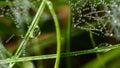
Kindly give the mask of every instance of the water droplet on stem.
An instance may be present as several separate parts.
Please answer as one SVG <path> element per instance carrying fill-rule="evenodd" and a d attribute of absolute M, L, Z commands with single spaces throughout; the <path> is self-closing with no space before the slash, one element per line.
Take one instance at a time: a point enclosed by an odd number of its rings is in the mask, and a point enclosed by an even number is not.
<path fill-rule="evenodd" d="M 100 44 L 96 47 L 95 48 L 95 49 L 100 48 L 109 47 L 113 45 L 106 43 L 102 43 Z M 104 53 L 110 51 L 112 49 L 104 49 L 104 51 L 102 50 L 103 51 L 99 50 L 101 51 L 98 50 L 98 52 L 100 52 Z"/>
<path fill-rule="evenodd" d="M 34 38 L 40 35 L 41 33 L 40 27 L 38 26 L 36 26 L 31 36 L 31 38 Z"/>

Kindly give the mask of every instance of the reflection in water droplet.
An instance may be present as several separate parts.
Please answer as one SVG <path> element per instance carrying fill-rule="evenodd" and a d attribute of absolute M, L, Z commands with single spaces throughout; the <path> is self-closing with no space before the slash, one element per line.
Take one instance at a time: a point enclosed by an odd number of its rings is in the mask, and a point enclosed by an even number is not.
<path fill-rule="evenodd" d="M 36 26 L 31 36 L 31 38 L 34 38 L 40 35 L 41 33 L 40 27 L 38 26 Z"/>

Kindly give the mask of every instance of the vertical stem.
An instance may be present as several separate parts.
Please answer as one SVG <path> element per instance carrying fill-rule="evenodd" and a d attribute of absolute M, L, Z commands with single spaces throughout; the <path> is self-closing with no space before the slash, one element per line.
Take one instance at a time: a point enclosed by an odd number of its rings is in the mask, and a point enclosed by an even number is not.
<path fill-rule="evenodd" d="M 94 40 L 92 32 L 89 32 L 90 37 L 91 41 L 92 44 L 95 49 L 96 45 L 96 44 Z M 96 53 L 98 61 L 102 63 L 101 59 L 100 54 Z M 102 67 L 105 68 L 105 65 L 103 63 Z"/>
<path fill-rule="evenodd" d="M 56 30 L 57 38 L 57 52 L 55 64 L 54 68 L 59 68 L 60 59 L 61 51 L 61 37 L 60 28 L 57 16 L 53 8 L 53 4 L 49 1 L 46 1 L 47 4 L 52 15 L 54 20 Z"/>
<path fill-rule="evenodd" d="M 70 52 L 70 42 L 71 30 L 71 16 L 72 12 L 70 7 L 70 9 L 69 17 L 68 21 L 66 33 L 66 51 L 67 53 Z M 71 68 L 71 64 L 70 57 L 66 57 L 66 59 L 67 65 L 66 63 L 67 68 Z"/>
<path fill-rule="evenodd" d="M 92 47 L 96 47 L 96 46 L 93 36 L 92 32 L 89 32 L 90 37 L 92 45 L 94 46 Z"/>

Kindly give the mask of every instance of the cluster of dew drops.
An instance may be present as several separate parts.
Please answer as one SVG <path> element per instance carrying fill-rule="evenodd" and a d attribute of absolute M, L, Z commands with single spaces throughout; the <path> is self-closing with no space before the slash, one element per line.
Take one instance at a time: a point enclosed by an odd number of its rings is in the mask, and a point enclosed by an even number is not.
<path fill-rule="evenodd" d="M 30 15 L 30 9 L 34 6 L 32 2 L 29 0 L 14 0 L 12 1 L 13 3 L 11 7 L 9 1 L 10 3 L 10 0 L 6 0 L 7 3 L 8 1 L 8 5 L 6 6 L 0 6 L 0 12 L 1 10 L 0 14 L 0 18 L 6 17 L 10 17 L 12 21 L 13 21 L 16 26 L 16 27 L 18 30 L 23 28 L 23 25 L 26 24 L 28 29 L 32 21 L 32 19 Z M 34 38 L 40 35 L 41 31 L 39 26 L 37 25 L 34 30 L 32 35 L 29 37 Z M 20 34 L 20 37 L 23 38 L 24 38 L 24 34 Z M 12 34 L 10 38 L 13 37 L 14 33 L 13 36 Z M 21 5 L 16 5 L 19 4 Z"/>
<path fill-rule="evenodd" d="M 29 0 L 14 0 L 12 1 L 13 3 L 12 7 L 9 2 L 12 2 L 10 0 L 6 0 L 7 3 L 8 1 L 8 5 L 6 6 L 0 6 L 0 18 L 2 18 L 9 17 L 16 26 L 16 27 L 18 30 L 22 29 L 24 24 L 28 25 L 26 27 L 29 29 L 31 23 L 33 19 L 31 17 L 29 13 L 30 13 L 31 6 L 32 8 L 34 6 L 32 2 Z M 34 30 L 31 36 L 30 37 L 30 38 L 34 38 L 39 36 L 41 34 L 41 30 L 39 26 L 37 25 Z M 6 39 L 6 43 L 10 41 L 15 35 L 14 33 L 13 35 L 11 35 L 8 39 L 7 41 Z M 27 47 L 23 47 L 23 55 L 24 57 L 26 53 L 25 49 L 26 50 L 25 48 Z M 18 35 L 22 38 L 24 38 L 24 35 L 21 31 L 20 33 L 22 34 Z M 19 4 L 21 5 L 16 5 Z M 38 1 L 40 0 L 36 0 Z"/>
<path fill-rule="evenodd" d="M 72 23 L 73 27 L 83 30 L 89 31 L 99 36 L 100 35 L 104 36 L 108 36 L 116 38 L 118 40 L 120 40 L 120 0 L 118 3 L 117 0 L 109 0 L 109 2 L 105 2 L 108 0 L 75 0 L 77 1 L 73 0 L 69 0 L 68 3 L 70 5 L 72 13 Z M 110 47 L 113 45 L 106 43 L 102 43 L 100 44 L 96 47 L 95 48 L 95 49 L 99 48 Z M 110 51 L 112 49 L 107 49 L 103 51 L 103 53 L 106 52 Z M 98 52 L 102 52 L 100 49 Z M 95 24 L 98 26 L 93 25 Z"/>
<path fill-rule="evenodd" d="M 114 18 L 119 16 L 116 15 L 116 11 L 118 14 L 119 3 L 118 5 L 115 1 L 111 0 L 108 2 L 107 2 L 104 0 L 80 0 L 76 1 L 72 0 L 69 0 L 68 2 L 71 8 L 72 12 L 72 23 L 73 27 L 88 31 L 89 31 L 97 35 L 101 35 L 100 34 L 104 36 L 114 36 L 115 32 L 116 33 L 114 28 L 116 27 L 115 22 L 116 24 L 115 20 L 118 18 L 114 19 Z M 118 22 L 117 23 L 120 25 Z M 98 26 L 95 26 L 96 25 Z"/>

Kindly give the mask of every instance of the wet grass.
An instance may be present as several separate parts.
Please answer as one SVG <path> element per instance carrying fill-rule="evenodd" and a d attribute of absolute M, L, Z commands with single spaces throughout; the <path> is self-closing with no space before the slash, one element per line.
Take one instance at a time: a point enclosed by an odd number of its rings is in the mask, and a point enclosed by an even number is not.
<path fill-rule="evenodd" d="M 72 13 L 71 8 L 69 8 L 70 10 L 68 18 L 68 22 L 66 27 L 63 29 L 61 29 L 60 24 L 59 18 L 57 16 L 57 12 L 56 14 L 55 8 L 57 8 L 57 6 L 66 5 L 64 2 L 52 2 L 48 0 L 42 0 L 41 3 L 34 2 L 33 5 L 34 3 L 37 7 L 39 5 L 37 12 L 36 12 L 31 24 L 30 25 L 28 29 L 23 38 L 19 43 L 19 45 L 16 50 L 15 50 L 13 54 L 12 54 L 8 51 L 6 49 L 1 43 L 0 46 L 0 50 L 2 51 L 1 54 L 6 56 L 4 57 L 6 58 L 1 58 L 0 63 L 2 65 L 9 63 L 9 67 L 11 68 L 15 68 L 12 66 L 16 65 L 14 66 L 18 65 L 15 63 L 20 62 L 40 60 L 50 59 L 54 59 L 56 58 L 54 65 L 54 68 L 58 68 L 62 67 L 60 62 L 62 62 L 62 59 L 60 58 L 65 58 L 64 62 L 65 61 L 66 61 L 65 66 L 67 68 L 72 68 L 71 56 L 75 57 L 85 55 L 96 53 L 96 54 L 100 56 L 98 56 L 88 63 L 83 66 L 79 66 L 85 68 L 99 68 L 104 65 L 106 65 L 110 61 L 118 57 L 119 57 L 120 53 L 119 55 L 120 44 L 109 44 L 110 46 L 103 45 L 103 47 L 97 47 L 97 44 L 94 42 L 96 41 L 91 32 L 90 35 L 90 41 L 93 46 L 92 49 L 80 50 L 74 51 L 71 50 L 71 37 L 82 36 L 82 35 L 87 32 L 81 30 L 77 28 L 72 28 L 71 15 Z M 50 13 L 53 19 L 54 25 L 55 25 L 55 29 L 56 31 L 46 39 L 40 40 L 42 41 L 36 41 L 35 42 L 36 37 L 32 39 L 30 37 L 34 31 L 35 27 L 39 25 L 41 18 L 41 17 L 44 12 L 44 10 L 49 10 Z M 30 43 L 30 41 L 35 41 L 34 43 L 28 45 L 33 45 L 35 44 L 37 46 L 29 46 L 32 48 L 28 48 L 31 50 L 29 51 L 33 51 L 37 49 L 33 47 L 38 47 L 38 53 L 40 52 L 39 49 L 39 48 L 43 48 L 49 47 L 55 43 L 56 43 L 56 54 L 38 55 L 31 56 L 31 55 L 25 57 L 21 57 L 24 50 L 24 47 Z M 8 2 L 10 3 L 3 1 L 0 1 L 0 6 L 5 6 L 7 5 L 12 7 L 12 2 Z M 90 27 L 87 25 L 83 25 L 83 27 Z M 65 52 L 63 53 L 62 53 L 64 49 L 65 46 Z M 94 23 L 92 23 L 93 25 L 98 26 Z M 64 43 L 65 45 L 64 47 L 62 46 Z M 103 60 L 99 61 L 97 61 L 101 59 Z M 83 43 L 87 43 L 86 41 Z M 53 50 L 51 47 L 51 51 Z M 10 6 L 9 4 L 11 4 Z M 76 63 L 78 63 L 77 61 Z"/>

